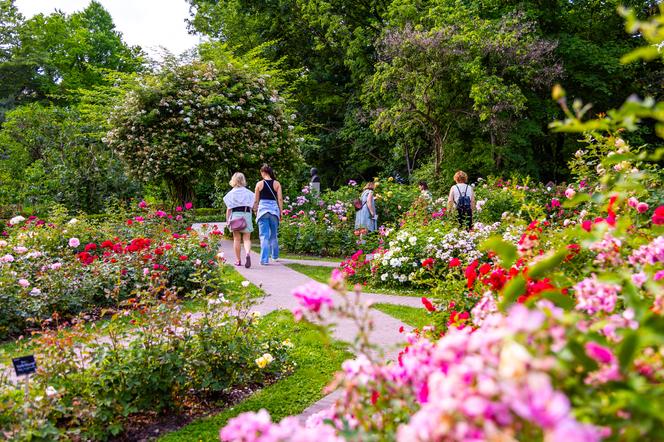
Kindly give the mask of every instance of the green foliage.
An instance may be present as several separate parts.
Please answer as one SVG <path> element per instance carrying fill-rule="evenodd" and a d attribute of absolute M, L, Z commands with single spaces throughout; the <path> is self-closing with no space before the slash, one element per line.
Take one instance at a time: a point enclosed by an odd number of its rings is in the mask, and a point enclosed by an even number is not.
<path fill-rule="evenodd" d="M 169 442 L 199 441 L 214 442 L 219 441 L 219 429 L 230 419 L 244 412 L 267 409 L 275 419 L 298 414 L 324 396 L 324 389 L 332 379 L 335 372 L 341 368 L 342 362 L 351 356 L 344 343 L 326 341 L 320 336 L 320 332 L 315 326 L 301 322 L 294 322 L 290 313 L 283 311 L 269 313 L 261 322 L 261 327 L 268 329 L 271 337 L 277 341 L 288 339 L 295 345 L 289 352 L 289 357 L 297 365 L 293 374 L 262 389 L 240 403 L 208 418 L 197 421 L 179 430 L 161 437 L 158 441 Z"/>
<path fill-rule="evenodd" d="M 111 117 L 111 128 L 105 141 L 124 161 L 132 175 L 144 181 L 158 182 L 162 180 L 169 184 L 174 204 L 193 200 L 193 185 L 201 175 L 222 168 L 229 176 L 236 170 L 255 169 L 267 161 L 278 170 L 296 162 L 299 156 L 295 131 L 296 117 L 276 88 L 279 83 L 274 70 L 264 70 L 265 63 L 248 57 L 235 57 L 221 46 L 210 45 L 202 49 L 200 58 L 188 64 L 166 64 L 159 74 L 144 77 L 141 83 L 127 93 L 122 105 L 115 109 Z"/>
<path fill-rule="evenodd" d="M 34 207 L 40 210 L 54 202 L 66 205 L 69 209 L 90 212 L 101 212 L 110 198 L 114 197 L 126 199 L 137 194 L 139 187 L 125 175 L 122 163 L 102 144 L 99 132 L 100 128 L 82 106 L 63 107 L 47 106 L 34 103 L 18 107 L 8 113 L 0 133 L 0 141 L 4 156 L 0 161 L 0 173 L 8 178 L 0 186 L 0 195 L 4 204 L 14 204 L 20 207 Z"/>

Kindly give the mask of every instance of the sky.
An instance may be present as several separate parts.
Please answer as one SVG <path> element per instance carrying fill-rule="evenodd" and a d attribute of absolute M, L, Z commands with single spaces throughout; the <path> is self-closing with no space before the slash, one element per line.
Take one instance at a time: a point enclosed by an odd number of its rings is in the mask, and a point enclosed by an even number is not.
<path fill-rule="evenodd" d="M 117 30 L 123 34 L 124 41 L 131 45 L 139 45 L 149 54 L 158 58 L 160 53 L 159 47 L 163 46 L 174 54 L 179 54 L 196 45 L 199 40 L 197 36 L 188 35 L 185 20 L 188 16 L 189 4 L 184 0 L 98 0 L 112 16 Z M 15 4 L 23 15 L 29 18 L 39 13 L 52 13 L 56 9 L 69 13 L 83 9 L 88 5 L 90 0 L 15 0 Z"/>

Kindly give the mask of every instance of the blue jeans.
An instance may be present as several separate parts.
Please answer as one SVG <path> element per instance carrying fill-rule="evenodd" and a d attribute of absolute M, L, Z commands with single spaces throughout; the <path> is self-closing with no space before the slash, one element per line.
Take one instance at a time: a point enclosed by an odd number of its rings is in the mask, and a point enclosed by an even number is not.
<path fill-rule="evenodd" d="M 273 214 L 267 213 L 257 220 L 259 231 L 261 250 L 261 264 L 268 264 L 270 254 L 273 259 L 278 259 L 279 255 L 278 236 L 279 218 Z"/>

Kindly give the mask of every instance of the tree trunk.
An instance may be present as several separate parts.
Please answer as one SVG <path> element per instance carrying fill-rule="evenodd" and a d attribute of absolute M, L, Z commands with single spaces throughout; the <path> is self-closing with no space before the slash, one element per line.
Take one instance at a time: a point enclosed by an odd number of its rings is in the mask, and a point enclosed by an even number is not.
<path fill-rule="evenodd" d="M 442 161 L 443 154 L 442 153 L 444 138 L 441 133 L 440 129 L 436 127 L 434 130 L 432 138 L 433 138 L 434 152 L 435 156 L 434 157 L 434 174 L 437 178 L 439 176 L 440 168 Z"/>
<path fill-rule="evenodd" d="M 177 206 L 182 206 L 188 202 L 193 202 L 194 198 L 194 183 L 189 179 L 185 177 L 171 177 L 166 177 L 166 180 L 173 208 Z"/>

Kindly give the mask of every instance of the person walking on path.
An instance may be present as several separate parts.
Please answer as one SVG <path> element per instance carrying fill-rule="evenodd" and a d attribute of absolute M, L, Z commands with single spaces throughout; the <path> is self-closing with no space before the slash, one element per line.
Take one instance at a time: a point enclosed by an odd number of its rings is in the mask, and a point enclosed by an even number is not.
<path fill-rule="evenodd" d="M 260 170 L 261 175 L 263 179 L 256 184 L 255 191 L 254 211 L 258 214 L 256 216 L 259 229 L 259 233 L 261 249 L 261 265 L 268 265 L 270 256 L 275 262 L 279 257 L 278 234 L 279 223 L 283 209 L 283 197 L 282 188 L 276 178 L 272 168 L 267 165 L 263 165 Z"/>
<path fill-rule="evenodd" d="M 365 228 L 370 232 L 377 230 L 377 215 L 374 194 L 375 186 L 373 182 L 369 182 L 365 186 L 359 200 L 355 201 L 356 214 L 355 225 L 355 229 Z"/>
<path fill-rule="evenodd" d="M 251 268 L 251 234 L 253 230 L 252 210 L 255 202 L 255 194 L 246 188 L 247 183 L 244 174 L 238 172 L 233 175 L 229 183 L 232 188 L 223 198 L 225 204 L 227 208 L 226 215 L 226 222 L 233 234 L 234 250 L 236 257 L 235 266 L 241 266 L 241 243 L 244 243 L 245 255 L 245 267 Z M 243 220 L 243 222 L 233 220 Z M 233 229 L 234 225 L 238 229 Z"/>
<path fill-rule="evenodd" d="M 475 205 L 475 198 L 473 188 L 467 184 L 468 177 L 466 173 L 462 171 L 457 171 L 454 176 L 455 184 L 450 190 L 448 201 L 448 212 L 454 206 L 456 209 L 460 227 L 469 230 L 472 228 L 473 220 L 473 213 Z"/>

